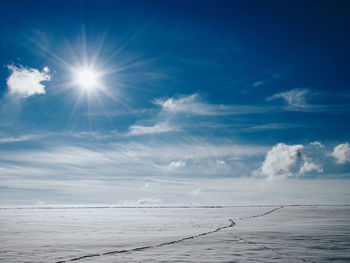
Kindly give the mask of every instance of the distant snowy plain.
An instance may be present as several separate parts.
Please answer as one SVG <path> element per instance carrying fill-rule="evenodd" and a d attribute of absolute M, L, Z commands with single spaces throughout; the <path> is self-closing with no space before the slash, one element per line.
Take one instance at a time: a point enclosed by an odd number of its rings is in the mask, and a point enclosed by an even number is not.
<path fill-rule="evenodd" d="M 272 206 L 270 207 L 190 207 L 136 208 L 117 208 L 113 207 L 97 208 L 90 207 L 72 208 L 47 207 L 43 208 L 0 208 L 0 262 L 142 262 L 350 262 L 350 206 Z"/>

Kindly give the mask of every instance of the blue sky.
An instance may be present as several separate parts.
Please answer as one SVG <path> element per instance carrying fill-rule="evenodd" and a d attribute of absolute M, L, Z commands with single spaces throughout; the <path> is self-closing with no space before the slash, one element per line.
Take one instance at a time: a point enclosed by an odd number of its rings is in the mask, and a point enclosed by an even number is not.
<path fill-rule="evenodd" d="M 1 204 L 100 203 L 128 204 L 208 204 L 349 203 L 350 169 L 349 122 L 350 104 L 349 73 L 350 18 L 348 1 L 87 1 L 3 1 L 1 5 L 0 50 L 0 192 Z"/>

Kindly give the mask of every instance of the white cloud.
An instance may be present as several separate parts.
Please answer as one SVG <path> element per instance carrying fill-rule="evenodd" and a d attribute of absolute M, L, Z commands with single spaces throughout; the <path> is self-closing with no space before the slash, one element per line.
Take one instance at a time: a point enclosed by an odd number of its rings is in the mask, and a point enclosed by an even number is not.
<path fill-rule="evenodd" d="M 217 170 L 223 171 L 224 169 L 229 170 L 231 169 L 231 167 L 226 161 L 222 160 L 216 160 Z"/>
<path fill-rule="evenodd" d="M 285 177 L 304 174 L 308 172 L 315 171 L 319 173 L 323 171 L 322 167 L 312 162 L 310 158 L 306 157 L 303 153 L 304 145 L 287 145 L 283 143 L 277 143 L 271 150 L 267 152 L 265 159 L 259 171 L 255 171 L 256 174 L 259 173 L 266 176 L 270 179 L 281 177 Z"/>
<path fill-rule="evenodd" d="M 38 136 L 32 135 L 24 135 L 16 137 L 9 136 L 11 137 L 0 137 L 0 143 L 9 143 L 25 141 L 36 139 L 38 138 Z"/>
<path fill-rule="evenodd" d="M 202 105 L 198 105 L 196 102 L 197 98 L 198 98 L 198 94 L 191 94 L 193 95 L 183 97 L 178 99 L 170 98 L 166 100 L 156 99 L 154 103 L 161 106 L 164 110 L 172 112 L 189 112 L 189 111 L 197 113 L 197 114 L 202 112 L 201 111 Z"/>
<path fill-rule="evenodd" d="M 310 103 L 310 99 L 314 99 L 318 93 L 306 88 L 302 89 L 301 88 L 291 89 L 291 90 L 272 95 L 272 96 L 267 98 L 268 101 L 276 100 L 280 100 L 284 102 L 284 106 L 283 109 L 287 111 L 293 111 L 316 112 L 324 112 L 328 111 L 339 112 L 349 111 L 349 104 L 316 104 Z"/>
<path fill-rule="evenodd" d="M 46 94 L 45 87 L 41 82 L 44 81 L 48 81 L 52 78 L 49 74 L 49 67 L 44 67 L 43 71 L 40 72 L 38 69 L 21 67 L 17 67 L 12 65 L 7 66 L 11 72 L 11 74 L 7 80 L 7 85 L 9 90 L 9 94 L 12 95 L 22 97 L 28 97 L 37 94 Z"/>
<path fill-rule="evenodd" d="M 11 143 L 27 141 L 38 140 L 42 139 L 46 137 L 52 136 L 56 136 L 59 134 L 51 132 L 44 133 L 30 134 L 24 134 L 16 136 L 10 136 L 6 134 L 0 132 L 0 144 Z"/>
<path fill-rule="evenodd" d="M 241 105 L 226 105 L 210 104 L 202 101 L 198 93 L 186 96 L 183 96 L 179 98 L 157 99 L 152 102 L 155 104 L 161 106 L 162 110 L 171 113 L 177 113 L 199 115 L 227 115 L 242 114 L 256 112 L 265 112 L 270 109 L 266 107 L 251 106 Z"/>
<path fill-rule="evenodd" d="M 310 162 L 305 159 L 304 158 L 304 162 L 300 169 L 300 174 L 304 174 L 308 172 L 315 171 L 318 173 L 322 173 L 323 171 L 323 169 L 321 165 L 316 164 L 312 162 Z"/>
<path fill-rule="evenodd" d="M 186 166 L 186 162 L 182 161 L 174 161 L 170 163 L 169 166 L 171 168 L 178 168 Z"/>
<path fill-rule="evenodd" d="M 262 86 L 264 83 L 264 81 L 257 81 L 253 83 L 254 88 L 255 87 Z"/>
<path fill-rule="evenodd" d="M 321 142 L 317 141 L 313 142 L 311 142 L 310 145 L 317 146 L 321 148 L 324 148 L 325 147 Z"/>
<path fill-rule="evenodd" d="M 190 205 L 195 202 L 199 205 L 269 205 L 292 204 L 348 204 L 350 200 L 349 190 L 350 186 L 350 179 L 316 179 L 306 178 L 291 180 L 266 180 L 262 178 L 233 178 L 229 177 L 223 178 L 218 177 L 212 178 L 191 177 L 182 178 L 181 183 L 171 184 L 172 177 L 158 177 L 163 183 L 157 183 L 157 187 L 143 189 L 134 186 L 141 182 L 146 182 L 150 179 L 145 178 L 141 180 L 131 177 L 119 179 L 115 177 L 88 179 L 84 177 L 79 179 L 67 178 L 63 176 L 51 177 L 25 177 L 17 179 L 10 176 L 6 177 L 0 173 L 0 186 L 5 188 L 1 193 L 0 205 L 4 206 L 15 204 L 36 204 L 38 194 L 32 195 L 25 190 L 34 189 L 36 193 L 40 193 L 40 200 L 44 200 L 46 204 L 73 204 L 78 206 L 87 205 L 94 206 L 98 204 L 104 206 L 133 206 L 182 205 Z M 6 187 L 13 190 L 6 191 Z"/>
<path fill-rule="evenodd" d="M 59 146 L 33 150 L 26 149 L 9 151 L 0 150 L 0 163 L 3 174 L 15 177 L 36 176 L 51 176 L 66 175 L 72 178 L 92 178 L 108 176 L 118 177 L 125 176 L 174 175 L 194 176 L 199 174 L 224 176 L 228 175 L 237 176 L 249 173 L 249 166 L 238 166 L 238 162 L 249 162 L 257 156 L 261 156 L 267 151 L 266 147 L 250 145 L 235 145 L 227 141 L 211 143 L 195 140 L 190 143 L 190 138 L 181 138 L 182 142 L 174 142 L 170 144 L 149 142 L 143 143 L 112 143 L 94 147 L 90 146 L 83 147 L 69 146 Z M 225 160 L 235 163 L 235 170 L 230 166 L 218 165 L 215 160 Z M 239 161 L 229 161 L 231 158 Z"/>
<path fill-rule="evenodd" d="M 159 123 L 153 126 L 148 126 L 134 125 L 130 126 L 128 135 L 140 135 L 151 134 L 168 132 L 178 130 L 174 127 L 170 126 L 166 123 Z"/>
<path fill-rule="evenodd" d="M 330 154 L 337 160 L 335 161 L 339 164 L 345 164 L 345 163 L 350 161 L 350 146 L 348 142 L 345 143 L 341 144 L 340 144 L 334 148 L 333 152 Z"/>
<path fill-rule="evenodd" d="M 306 95 L 310 93 L 310 89 L 293 89 L 288 91 L 276 94 L 268 98 L 268 100 L 282 99 L 283 100 L 287 103 L 287 109 L 290 110 L 305 110 L 310 108 L 310 106 L 306 101 Z"/>
<path fill-rule="evenodd" d="M 216 163 L 219 165 L 226 165 L 226 162 L 223 160 L 216 160 Z"/>
<path fill-rule="evenodd" d="M 282 129 L 286 129 L 298 127 L 299 125 L 294 124 L 278 123 L 267 123 L 269 124 L 258 125 L 249 127 L 243 130 L 248 131 L 260 131 L 265 130 Z"/>
<path fill-rule="evenodd" d="M 281 143 L 276 145 L 268 152 L 261 168 L 262 174 L 266 175 L 271 178 L 282 176 L 290 176 L 292 175 L 291 171 L 301 159 L 301 152 L 304 146 L 300 145 L 288 145 Z"/>

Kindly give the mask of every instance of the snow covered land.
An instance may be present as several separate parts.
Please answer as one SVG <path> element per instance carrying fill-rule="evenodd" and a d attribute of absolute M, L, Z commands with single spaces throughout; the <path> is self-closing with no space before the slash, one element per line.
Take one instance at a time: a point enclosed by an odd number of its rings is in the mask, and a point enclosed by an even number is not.
<path fill-rule="evenodd" d="M 81 207 L 70 208 L 66 207 L 6 208 L 0 209 L 0 262 L 151 262 L 350 262 L 350 206 L 283 206 L 259 207 L 173 207 L 151 208 Z"/>

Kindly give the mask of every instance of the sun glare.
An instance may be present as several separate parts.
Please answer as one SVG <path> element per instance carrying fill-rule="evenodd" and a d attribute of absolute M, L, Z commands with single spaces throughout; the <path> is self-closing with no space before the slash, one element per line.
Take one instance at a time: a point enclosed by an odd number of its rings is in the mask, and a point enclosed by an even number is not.
<path fill-rule="evenodd" d="M 91 69 L 81 69 L 76 71 L 76 77 L 75 75 L 76 80 L 76 84 L 80 87 L 85 90 L 92 90 L 97 88 L 99 84 L 98 74 L 95 70 Z"/>

